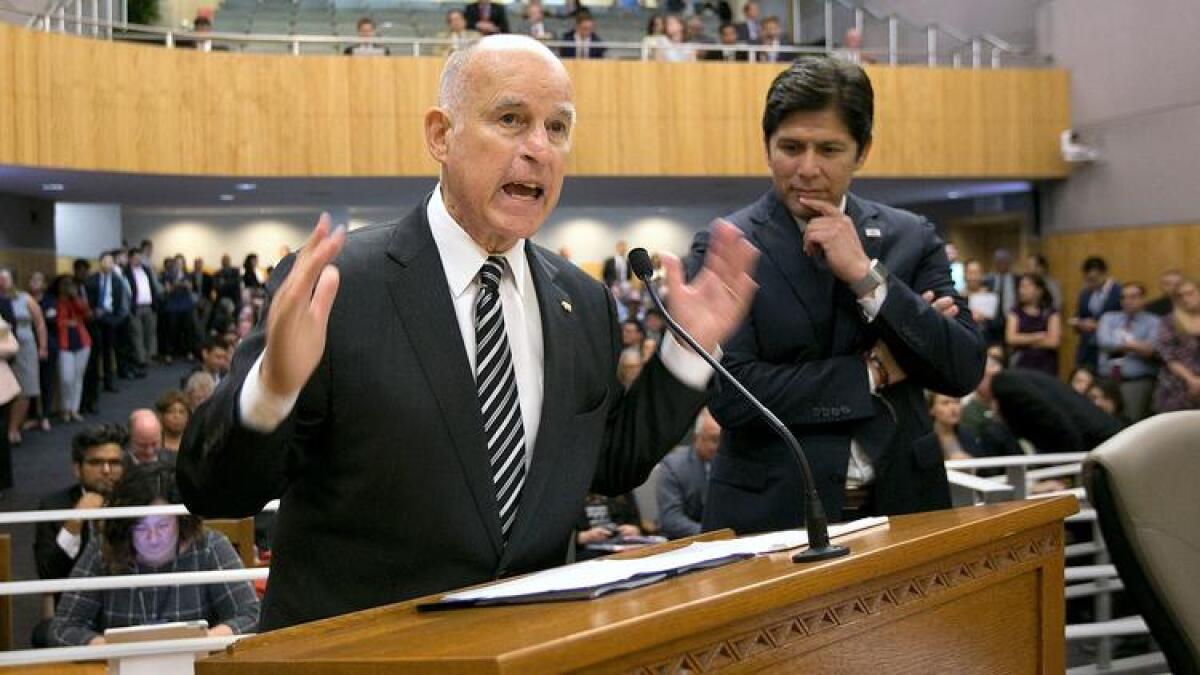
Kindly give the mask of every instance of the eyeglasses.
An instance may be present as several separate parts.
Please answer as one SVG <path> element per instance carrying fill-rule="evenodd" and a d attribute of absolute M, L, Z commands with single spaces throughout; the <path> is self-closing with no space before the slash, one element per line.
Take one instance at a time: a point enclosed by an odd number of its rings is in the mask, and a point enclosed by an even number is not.
<path fill-rule="evenodd" d="M 107 467 L 111 469 L 119 468 L 123 466 L 123 460 L 119 459 L 113 459 L 109 460 L 98 458 L 91 458 L 84 460 L 84 464 L 89 467 L 94 468 Z"/>

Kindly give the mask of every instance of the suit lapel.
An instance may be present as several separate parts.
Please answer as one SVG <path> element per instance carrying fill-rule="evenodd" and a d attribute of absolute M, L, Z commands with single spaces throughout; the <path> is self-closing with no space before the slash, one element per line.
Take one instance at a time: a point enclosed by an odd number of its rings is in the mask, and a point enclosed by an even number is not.
<path fill-rule="evenodd" d="M 804 308 L 823 349 L 829 345 L 830 328 L 826 312 L 834 279 L 823 264 L 804 253 L 802 235 L 794 219 L 772 190 L 760 200 L 751 219 L 755 224 L 754 237 L 759 248 L 777 267 Z"/>
<path fill-rule="evenodd" d="M 533 245 L 526 242 L 526 254 L 538 300 L 543 334 L 544 358 L 544 373 L 543 400 L 537 440 L 533 452 L 529 475 L 522 493 L 516 521 L 500 563 L 503 569 L 520 553 L 525 542 L 536 533 L 536 519 L 549 482 L 568 458 L 566 443 L 572 411 L 570 392 L 574 391 L 574 340 L 578 328 L 574 314 L 570 310 L 571 298 L 556 280 L 558 268 Z"/>
<path fill-rule="evenodd" d="M 440 256 L 431 235 L 423 204 L 395 227 L 386 253 L 393 272 L 387 275 L 389 294 L 423 370 L 430 391 L 440 407 L 447 432 L 451 439 L 480 517 L 486 526 L 491 544 L 498 556 L 503 549 L 498 510 L 479 408 L 476 404 L 476 385 L 462 346 L 462 340 Z"/>

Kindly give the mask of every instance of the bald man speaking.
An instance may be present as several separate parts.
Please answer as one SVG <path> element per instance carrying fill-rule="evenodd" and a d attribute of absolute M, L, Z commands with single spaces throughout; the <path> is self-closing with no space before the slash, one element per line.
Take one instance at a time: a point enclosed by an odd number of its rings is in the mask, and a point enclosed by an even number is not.
<path fill-rule="evenodd" d="M 588 490 L 614 495 L 632 490 L 685 432 L 705 400 L 708 366 L 673 340 L 667 340 L 628 392 L 616 380 L 620 344 L 614 301 L 602 285 L 553 253 L 529 241 L 558 202 L 575 122 L 570 76 L 555 56 L 532 38 L 493 36 L 450 56 L 443 71 L 438 104 L 424 118 L 426 148 L 441 166 L 439 186 L 403 220 L 346 233 L 323 217 L 300 253 L 283 261 L 272 276 L 268 315 L 234 355 L 231 374 L 193 417 L 183 438 L 178 477 L 188 508 L 207 517 L 241 517 L 256 513 L 271 498 L 282 498 L 261 628 L 267 630 L 562 564 L 576 518 Z M 685 286 L 678 259 L 666 258 L 674 314 L 702 345 L 713 350 L 742 320 L 755 289 L 751 274 L 758 253 L 730 225 L 717 224 L 704 270 Z"/>

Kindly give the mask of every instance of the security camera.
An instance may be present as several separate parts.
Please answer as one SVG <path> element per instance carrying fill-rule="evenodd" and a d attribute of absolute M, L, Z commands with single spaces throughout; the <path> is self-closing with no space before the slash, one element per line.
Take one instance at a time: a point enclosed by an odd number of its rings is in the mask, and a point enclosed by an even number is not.
<path fill-rule="evenodd" d="M 1091 146 L 1080 143 L 1079 135 L 1073 129 L 1066 129 L 1060 135 L 1060 149 L 1063 160 L 1069 163 L 1087 163 L 1097 161 L 1100 157 L 1099 150 Z"/>

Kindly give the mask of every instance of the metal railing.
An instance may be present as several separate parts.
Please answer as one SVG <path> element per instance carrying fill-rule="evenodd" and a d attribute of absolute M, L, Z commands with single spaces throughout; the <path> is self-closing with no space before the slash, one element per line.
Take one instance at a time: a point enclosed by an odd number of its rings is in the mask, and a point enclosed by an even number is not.
<path fill-rule="evenodd" d="M 728 50 L 753 56 L 773 52 L 793 58 L 805 55 L 835 55 L 862 63 L 896 65 L 904 63 L 923 63 L 931 67 L 944 66 L 982 68 L 1001 68 L 1003 63 L 1023 56 L 1025 51 L 990 35 L 967 36 L 949 27 L 939 25 L 917 26 L 894 14 L 882 15 L 844 0 L 825 0 L 825 38 L 823 46 L 790 46 L 772 47 L 748 44 L 729 45 Z M 189 30 L 128 23 L 127 0 L 54 0 L 44 12 L 32 14 L 17 13 L 27 17 L 26 25 L 34 29 L 102 38 L 161 44 L 168 48 L 187 46 L 205 50 L 273 46 L 281 53 L 305 54 L 305 47 L 349 47 L 366 44 L 389 48 L 397 56 L 434 56 L 458 45 L 453 40 L 412 36 L 363 38 L 345 35 L 315 35 L 288 33 L 195 32 Z M 834 14 L 839 9 L 852 13 L 855 24 L 861 32 L 869 22 L 881 23 L 887 30 L 887 47 L 846 49 L 837 45 L 833 38 Z M 655 48 L 640 42 L 605 41 L 596 45 L 606 48 L 610 58 L 654 60 Z M 901 31 L 920 31 L 926 35 L 925 49 L 906 49 L 901 46 Z M 709 43 L 684 43 L 672 46 L 699 54 L 720 51 L 727 47 Z M 544 41 L 551 48 L 574 48 L 574 42 Z M 797 12 L 793 34 L 800 36 L 802 16 Z M 943 40 L 951 41 L 950 49 L 942 49 Z M 985 64 L 985 51 L 990 57 Z"/>

